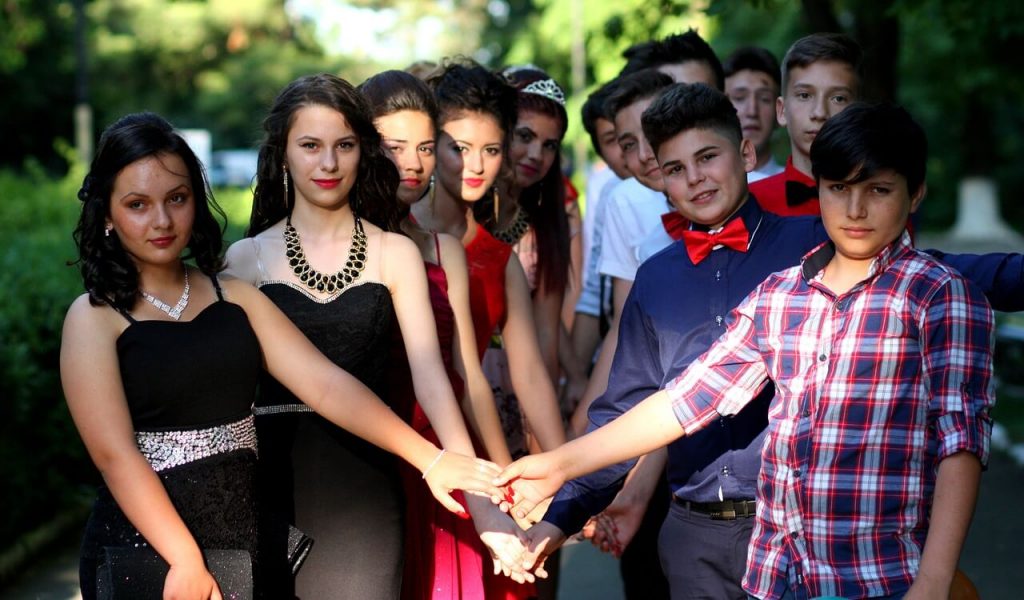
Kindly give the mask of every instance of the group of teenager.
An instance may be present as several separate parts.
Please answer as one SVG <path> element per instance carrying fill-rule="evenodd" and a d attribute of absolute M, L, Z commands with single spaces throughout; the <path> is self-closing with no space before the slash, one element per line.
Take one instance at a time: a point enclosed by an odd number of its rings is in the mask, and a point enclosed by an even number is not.
<path fill-rule="evenodd" d="M 74 233 L 86 292 L 67 311 L 61 350 L 61 375 L 70 413 L 104 481 L 85 532 L 79 569 L 84 598 L 110 597 L 110 574 L 127 551 L 164 565 L 152 593 L 162 598 L 221 598 L 226 580 L 214 575 L 215 550 L 243 550 L 249 587 L 261 598 L 553 599 L 554 552 L 577 531 L 619 557 L 628 598 L 937 598 L 948 594 L 989 449 L 992 403 L 992 309 L 1021 310 L 1024 300 L 1024 256 L 956 255 L 915 250 L 909 220 L 925 195 L 926 138 L 902 107 L 858 103 L 861 49 L 845 35 L 818 33 L 795 42 L 780 65 L 762 48 L 740 49 L 723 64 L 695 31 L 632 46 L 621 75 L 598 88 L 582 107 L 583 123 L 606 167 L 588 182 L 583 220 L 559 157 L 568 122 L 563 89 L 548 74 L 530 65 L 492 71 L 465 59 L 377 74 L 356 87 L 333 74 L 302 76 L 279 93 L 264 121 L 250 222 L 244 238 L 224 249 L 222 218 L 196 156 L 168 122 L 153 113 L 128 114 L 105 129 L 79 195 L 83 212 Z M 791 155 L 783 168 L 769 152 L 776 121 L 790 132 Z"/>

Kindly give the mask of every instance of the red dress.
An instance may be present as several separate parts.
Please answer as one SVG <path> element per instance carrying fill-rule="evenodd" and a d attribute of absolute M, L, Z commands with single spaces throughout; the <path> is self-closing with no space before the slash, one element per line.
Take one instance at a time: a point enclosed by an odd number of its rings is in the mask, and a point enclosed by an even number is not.
<path fill-rule="evenodd" d="M 406 512 L 402 600 L 483 600 L 485 596 L 483 584 L 483 557 L 488 554 L 478 536 L 471 520 L 461 519 L 446 509 L 435 499 L 418 471 L 405 464 L 401 472 L 406 496 Z M 453 355 L 455 332 L 454 314 L 448 300 L 446 275 L 441 265 L 427 262 L 426 267 L 430 300 L 435 319 L 443 362 L 456 398 L 461 398 L 464 386 L 463 380 L 454 368 Z M 405 403 L 404 417 L 416 431 L 431 442 L 441 445 L 419 403 L 415 402 L 411 377 L 406 366 L 403 380 L 395 386 Z M 459 491 L 452 495 L 465 506 L 464 499 Z M 408 364 L 403 351 L 402 361 L 395 364 Z M 438 246 L 437 255 L 440 262 L 440 250 Z M 397 348 L 405 348 L 400 342 Z"/>
<path fill-rule="evenodd" d="M 499 323 L 503 322 L 507 313 L 505 290 L 505 276 L 507 263 L 512 252 L 511 246 L 496 240 L 483 226 L 478 224 L 475 237 L 465 247 L 468 265 L 470 304 L 478 354 L 482 358 Z"/>
<path fill-rule="evenodd" d="M 498 240 L 478 224 L 475 237 L 465 247 L 469 271 L 470 305 L 479 355 L 482 359 L 499 324 L 503 322 L 507 313 L 505 289 L 505 276 L 507 263 L 512 253 L 512 247 Z M 493 570 L 487 569 L 484 573 L 487 600 L 518 600 L 536 596 L 534 584 L 519 584 L 501 574 L 493 575 Z"/>

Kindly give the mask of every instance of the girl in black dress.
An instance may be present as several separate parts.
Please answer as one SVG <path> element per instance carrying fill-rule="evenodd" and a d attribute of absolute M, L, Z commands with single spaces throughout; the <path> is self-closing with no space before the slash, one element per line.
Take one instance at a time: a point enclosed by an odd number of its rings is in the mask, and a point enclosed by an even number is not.
<path fill-rule="evenodd" d="M 162 586 L 163 598 L 221 599 L 217 585 L 203 561 L 202 548 L 248 549 L 258 566 L 254 493 L 255 434 L 250 409 L 260 366 L 332 422 L 420 468 L 437 499 L 454 512 L 464 510 L 448 493 L 459 488 L 498 498 L 501 492 L 489 483 L 497 469 L 484 461 L 439 451 L 400 420 L 363 384 L 323 356 L 262 293 L 242 281 L 219 280 L 221 229 L 213 215 L 202 168 L 187 145 L 165 120 L 151 113 L 124 117 L 105 131 L 79 194 L 84 206 L 75 234 L 86 292 L 71 305 L 64 324 L 60 361 L 62 382 L 71 415 L 105 483 L 86 529 L 80 572 L 84 598 L 94 598 L 97 561 L 104 547 L 151 548 L 171 566 Z M 185 266 L 185 252 L 197 265 Z"/>

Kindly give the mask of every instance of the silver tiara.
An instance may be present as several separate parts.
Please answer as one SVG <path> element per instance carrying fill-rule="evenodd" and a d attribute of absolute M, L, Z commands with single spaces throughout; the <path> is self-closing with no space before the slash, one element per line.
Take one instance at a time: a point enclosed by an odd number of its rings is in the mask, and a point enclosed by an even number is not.
<path fill-rule="evenodd" d="M 565 95 L 561 87 L 552 79 L 546 79 L 533 82 L 523 88 L 522 92 L 541 96 L 554 101 L 563 106 L 565 105 Z"/>

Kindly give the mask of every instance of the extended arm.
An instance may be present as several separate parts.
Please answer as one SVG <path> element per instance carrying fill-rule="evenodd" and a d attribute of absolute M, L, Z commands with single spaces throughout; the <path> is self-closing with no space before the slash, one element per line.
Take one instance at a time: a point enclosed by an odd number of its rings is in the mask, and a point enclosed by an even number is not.
<path fill-rule="evenodd" d="M 507 353 L 512 384 L 529 427 L 544 451 L 559 447 L 565 440 L 554 388 L 539 351 L 531 308 L 531 301 L 524 272 L 514 253 L 509 259 L 506 269 L 506 285 L 507 317 L 502 329 L 502 335 Z"/>
<path fill-rule="evenodd" d="M 262 349 L 266 368 L 274 377 L 314 410 L 335 424 L 379 447 L 400 457 L 422 472 L 432 465 L 426 480 L 436 498 L 452 512 L 462 512 L 462 507 L 448 494 L 451 489 L 462 489 L 498 498 L 501 492 L 487 481 L 487 474 L 492 469 L 486 461 L 448 453 L 437 460 L 439 452 L 435 446 L 418 435 L 360 381 L 323 356 L 280 310 L 258 290 L 240 281 L 225 281 L 224 287 L 230 298 L 244 308 Z"/>
<path fill-rule="evenodd" d="M 521 459 L 505 470 L 500 478 L 502 482 L 519 478 L 517 489 L 522 489 L 516 510 L 529 510 L 539 501 L 555 493 L 566 480 L 625 460 L 668 444 L 685 433 L 693 433 L 715 420 L 721 415 L 735 414 L 754 398 L 767 382 L 766 369 L 758 350 L 752 312 L 757 300 L 756 290 L 735 312 L 736 317 L 719 340 L 704 354 L 663 390 L 647 398 L 620 417 L 555 451 Z"/>
<path fill-rule="evenodd" d="M 1024 254 L 1016 253 L 992 253 L 980 255 L 968 254 L 950 254 L 937 250 L 926 251 L 954 268 L 975 285 L 986 297 L 993 309 L 1001 311 L 1014 312 L 1024 310 Z"/>
<path fill-rule="evenodd" d="M 534 319 L 538 343 L 542 358 L 553 386 L 557 384 L 559 377 L 559 349 L 561 322 L 561 307 L 564 295 L 563 290 L 551 290 L 542 282 L 538 282 L 538 287 L 531 299 Z"/>
<path fill-rule="evenodd" d="M 620 322 L 625 303 L 632 289 L 633 280 L 617 278 L 612 278 L 613 315 L 609 330 L 601 343 L 599 354 L 586 388 L 570 420 L 570 430 L 574 436 L 582 435 L 587 426 L 587 414 L 594 401 L 606 392 L 611 372 L 612 364 L 617 351 L 618 342 L 620 335 Z"/>
<path fill-rule="evenodd" d="M 448 284 L 448 298 L 454 314 L 456 332 L 453 351 L 454 367 L 465 382 L 466 390 L 461 406 L 467 420 L 486 451 L 489 459 L 503 467 L 512 462 L 500 421 L 491 389 L 483 373 L 476 347 L 475 337 L 470 306 L 467 264 L 463 247 L 458 240 L 442 234 L 440 240 L 443 266 Z"/>

